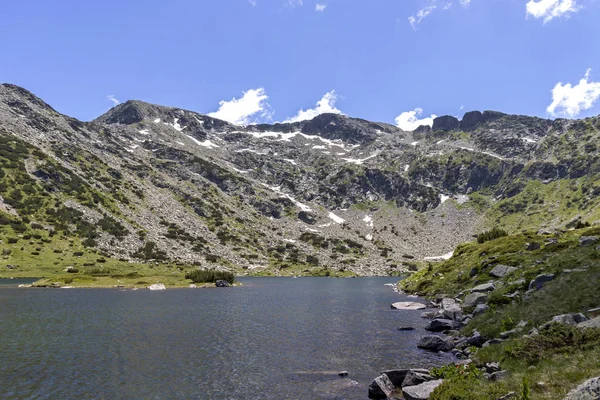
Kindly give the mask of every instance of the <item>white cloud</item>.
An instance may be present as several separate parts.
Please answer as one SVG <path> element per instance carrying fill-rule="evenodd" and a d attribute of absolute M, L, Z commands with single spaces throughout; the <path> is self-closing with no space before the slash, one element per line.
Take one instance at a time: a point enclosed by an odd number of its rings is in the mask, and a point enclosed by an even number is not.
<path fill-rule="evenodd" d="M 468 7 L 470 4 L 471 0 L 460 0 L 460 4 L 464 7 Z"/>
<path fill-rule="evenodd" d="M 291 7 L 299 7 L 303 6 L 303 0 L 288 0 L 287 4 Z"/>
<path fill-rule="evenodd" d="M 547 107 L 547 112 L 554 116 L 563 116 L 574 117 L 578 115 L 581 111 L 590 109 L 600 97 L 600 82 L 589 82 L 591 69 L 587 69 L 585 76 L 574 87 L 569 83 L 563 85 L 562 82 L 557 83 L 552 92 L 553 102 Z"/>
<path fill-rule="evenodd" d="M 269 119 L 270 117 L 270 107 L 267 102 L 268 98 L 263 88 L 249 90 L 243 93 L 243 96 L 239 99 L 234 98 L 230 101 L 220 101 L 218 111 L 207 114 L 211 117 L 227 121 L 237 125 L 247 125 L 253 122 L 252 117 L 258 116 Z"/>
<path fill-rule="evenodd" d="M 328 5 L 322 4 L 316 4 L 315 11 L 322 12 L 324 11 L 327 6 Z"/>
<path fill-rule="evenodd" d="M 422 119 L 419 119 L 423 112 L 422 108 L 416 108 L 415 110 L 409 111 L 404 112 L 395 118 L 396 125 L 401 129 L 405 131 L 412 131 L 422 125 L 427 125 L 431 127 L 433 125 L 433 121 L 437 116 L 433 114 L 429 117 L 426 117 Z"/>
<path fill-rule="evenodd" d="M 433 5 L 434 6 L 429 6 L 422 9 L 417 12 L 416 16 L 410 16 L 408 19 L 413 29 L 416 29 L 416 25 L 417 25 L 425 18 L 433 12 L 437 7 Z"/>
<path fill-rule="evenodd" d="M 528 16 L 530 15 L 537 19 L 543 18 L 545 23 L 556 17 L 566 16 L 570 13 L 577 12 L 581 8 L 577 5 L 576 0 L 530 0 L 526 5 L 526 11 Z"/>
<path fill-rule="evenodd" d="M 312 119 L 321 114 L 328 113 L 343 114 L 340 110 L 334 107 L 338 97 L 333 90 L 324 95 L 317 103 L 315 108 L 305 110 L 301 109 L 294 117 L 289 118 L 284 121 L 284 123 L 289 123 Z"/>
<path fill-rule="evenodd" d="M 251 6 L 256 7 L 256 0 L 249 0 L 250 5 L 253 5 Z"/>
<path fill-rule="evenodd" d="M 114 103 L 114 105 L 119 105 L 120 103 L 120 101 L 113 96 L 115 95 L 108 95 L 106 96 L 107 100 L 108 100 Z"/>
<path fill-rule="evenodd" d="M 452 6 L 452 2 L 448 2 L 450 3 L 445 4 L 443 8 L 445 10 L 447 10 L 451 8 Z"/>

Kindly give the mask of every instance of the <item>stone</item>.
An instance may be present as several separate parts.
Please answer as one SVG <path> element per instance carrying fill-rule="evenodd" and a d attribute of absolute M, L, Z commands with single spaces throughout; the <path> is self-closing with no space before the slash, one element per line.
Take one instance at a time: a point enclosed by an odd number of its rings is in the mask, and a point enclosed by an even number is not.
<path fill-rule="evenodd" d="M 338 373 L 338 376 L 343 377 L 345 377 L 349 375 L 348 371 L 342 371 Z"/>
<path fill-rule="evenodd" d="M 600 317 L 594 317 L 596 318 L 589 319 L 589 320 L 578 323 L 577 326 L 583 328 L 600 328 Z"/>
<path fill-rule="evenodd" d="M 400 388 L 406 377 L 410 372 L 421 374 L 429 374 L 429 370 L 425 369 L 400 369 L 396 370 L 390 370 L 384 371 L 381 373 L 387 375 L 390 380 L 395 387 Z"/>
<path fill-rule="evenodd" d="M 427 400 L 430 396 L 433 391 L 445 381 L 441 380 L 434 380 L 430 381 L 417 385 L 413 386 L 409 386 L 402 388 L 402 392 L 405 400 Z"/>
<path fill-rule="evenodd" d="M 587 310 L 587 313 L 590 318 L 591 318 L 595 317 L 600 316 L 600 308 L 592 308 L 594 309 Z"/>
<path fill-rule="evenodd" d="M 425 311 L 427 312 L 423 312 L 420 317 L 426 319 L 433 319 L 435 317 L 436 313 L 432 311 Z"/>
<path fill-rule="evenodd" d="M 423 373 L 417 372 L 411 370 L 407 374 L 401 385 L 402 388 L 409 386 L 414 386 L 422 384 L 422 383 L 430 381 L 434 379 L 432 376 L 427 373 Z"/>
<path fill-rule="evenodd" d="M 499 264 L 498 264 L 491 270 L 489 274 L 494 277 L 499 278 L 501 278 L 517 270 L 517 268 L 515 267 Z"/>
<path fill-rule="evenodd" d="M 218 287 L 229 287 L 231 286 L 229 282 L 224 280 L 218 280 L 215 282 L 215 286 Z"/>
<path fill-rule="evenodd" d="M 457 322 L 453 320 L 449 319 L 433 319 L 425 328 L 425 330 L 433 332 L 441 332 L 453 329 L 459 327 Z"/>
<path fill-rule="evenodd" d="M 596 377 L 591 379 L 576 387 L 575 389 L 571 390 L 563 400 L 596 400 L 600 399 L 600 377 Z"/>
<path fill-rule="evenodd" d="M 474 331 L 473 335 L 467 339 L 467 343 L 471 346 L 479 347 L 479 348 L 483 346 L 483 344 L 487 341 L 478 331 Z"/>
<path fill-rule="evenodd" d="M 476 268 L 472 268 L 469 273 L 469 275 L 471 278 L 476 276 L 478 272 L 478 269 Z"/>
<path fill-rule="evenodd" d="M 489 310 L 490 307 L 488 305 L 484 304 L 478 304 L 473 312 L 473 315 L 476 316 L 484 313 Z"/>
<path fill-rule="evenodd" d="M 317 216 L 314 212 L 308 211 L 300 211 L 298 214 L 298 219 L 307 224 L 312 225 L 316 223 L 318 219 L 318 214 Z"/>
<path fill-rule="evenodd" d="M 196 288 L 198 287 L 194 284 L 191 284 L 190 283 L 189 288 Z"/>
<path fill-rule="evenodd" d="M 510 392 L 505 395 L 497 399 L 500 400 L 507 400 L 516 399 L 517 397 L 517 396 L 516 392 Z"/>
<path fill-rule="evenodd" d="M 408 326 L 402 326 L 397 328 L 399 329 L 397 330 L 402 331 L 414 331 L 415 329 L 414 327 Z"/>
<path fill-rule="evenodd" d="M 499 371 L 491 373 L 489 376 L 489 380 L 492 381 L 497 381 L 503 379 L 508 375 L 508 371 L 504 370 L 503 371 Z"/>
<path fill-rule="evenodd" d="M 544 284 L 548 282 L 553 280 L 556 276 L 553 274 L 539 274 L 535 279 L 530 282 L 529 286 L 529 290 L 538 290 L 542 288 Z"/>
<path fill-rule="evenodd" d="M 494 281 L 489 283 L 487 283 L 479 285 L 475 287 L 470 290 L 471 293 L 476 292 L 490 292 L 495 290 L 496 288 Z"/>
<path fill-rule="evenodd" d="M 166 288 L 164 284 L 160 283 L 156 283 L 149 286 L 148 287 L 149 290 L 156 291 L 166 290 Z"/>
<path fill-rule="evenodd" d="M 496 345 L 502 343 L 504 340 L 499 339 L 495 338 L 497 339 L 492 339 L 485 342 L 482 346 L 484 348 L 492 345 Z"/>
<path fill-rule="evenodd" d="M 541 247 L 540 243 L 535 242 L 531 242 L 526 244 L 526 250 L 528 251 L 532 251 L 539 250 Z"/>
<path fill-rule="evenodd" d="M 579 245 L 583 247 L 587 247 L 592 246 L 597 243 L 600 240 L 599 236 L 581 236 L 579 240 Z"/>
<path fill-rule="evenodd" d="M 371 399 L 387 399 L 395 391 L 395 387 L 386 374 L 383 374 L 373 380 L 371 384 L 368 389 L 368 397 Z"/>
<path fill-rule="evenodd" d="M 463 318 L 463 314 L 461 308 L 457 305 L 455 309 L 441 310 L 437 313 L 436 314 L 435 318 L 448 319 L 456 321 L 461 321 Z"/>
<path fill-rule="evenodd" d="M 490 374 L 500 371 L 500 367 L 498 362 L 493 362 L 489 363 L 486 363 L 485 366 L 486 372 Z"/>
<path fill-rule="evenodd" d="M 416 302 L 398 302 L 391 304 L 391 309 L 402 310 L 420 310 L 425 309 L 427 308 L 425 304 L 420 303 Z"/>
<path fill-rule="evenodd" d="M 520 333 L 516 330 L 514 329 L 508 331 L 502 332 L 499 334 L 500 338 L 505 340 L 511 337 L 517 336 Z"/>
<path fill-rule="evenodd" d="M 477 293 L 472 293 L 466 296 L 464 301 L 461 306 L 464 310 L 464 308 L 473 307 L 477 306 L 479 304 L 484 304 L 487 300 L 487 295 L 482 293 L 479 293 L 475 292 Z"/>
<path fill-rule="evenodd" d="M 456 310 L 456 309 L 460 310 L 460 307 L 456 300 L 451 298 L 443 298 L 440 304 L 440 308 L 444 310 Z"/>
<path fill-rule="evenodd" d="M 450 351 L 454 347 L 452 343 L 448 340 L 436 335 L 427 335 L 422 337 L 416 346 L 422 349 L 433 351 L 445 351 L 443 352 Z"/>

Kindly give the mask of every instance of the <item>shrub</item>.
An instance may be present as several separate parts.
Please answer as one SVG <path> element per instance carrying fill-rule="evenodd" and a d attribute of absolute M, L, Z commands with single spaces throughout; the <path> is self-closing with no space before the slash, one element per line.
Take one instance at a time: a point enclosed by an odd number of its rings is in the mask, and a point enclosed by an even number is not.
<path fill-rule="evenodd" d="M 235 278 L 234 274 L 230 272 L 226 271 L 220 271 L 212 269 L 206 270 L 196 270 L 186 273 L 185 278 L 191 280 L 195 283 L 202 282 L 215 282 L 218 280 L 224 280 L 230 283 L 230 284 L 234 282 Z"/>
<path fill-rule="evenodd" d="M 508 233 L 504 230 L 498 228 L 494 228 L 490 230 L 477 235 L 477 242 L 481 244 L 501 237 L 508 236 Z"/>

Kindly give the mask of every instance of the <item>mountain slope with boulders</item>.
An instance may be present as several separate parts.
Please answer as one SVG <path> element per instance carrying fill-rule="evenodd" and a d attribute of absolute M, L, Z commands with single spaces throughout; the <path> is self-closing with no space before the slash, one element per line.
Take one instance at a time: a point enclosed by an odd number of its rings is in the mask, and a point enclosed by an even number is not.
<path fill-rule="evenodd" d="M 599 221 L 598 143 L 600 117 L 577 120 L 551 120 L 486 111 L 466 113 L 462 120 L 447 116 L 435 119 L 433 126 L 406 132 L 394 126 L 335 114 L 323 114 L 309 121 L 239 126 L 187 110 L 133 101 L 122 103 L 91 122 L 83 122 L 61 114 L 25 89 L 8 83 L 0 86 L 0 209 L 3 246 L 2 275 L 29 276 L 24 265 L 47 251 L 56 255 L 52 265 L 71 263 L 76 267 L 101 268 L 98 258 L 115 264 L 114 269 L 143 265 L 169 266 L 174 274 L 184 274 L 188 268 L 212 268 L 250 274 L 384 275 L 416 268 L 416 263 L 450 255 L 456 246 L 493 225 L 512 231 L 541 226 L 549 229 Z M 53 246 L 65 244 L 72 250 L 54 253 Z M 85 262 L 71 257 L 73 252 L 84 253 Z M 44 275 L 58 268 L 47 264 Z"/>

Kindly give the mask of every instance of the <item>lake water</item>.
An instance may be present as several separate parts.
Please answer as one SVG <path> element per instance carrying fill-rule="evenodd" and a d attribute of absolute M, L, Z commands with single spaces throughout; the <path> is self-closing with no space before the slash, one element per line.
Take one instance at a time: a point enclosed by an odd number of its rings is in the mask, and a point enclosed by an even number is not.
<path fill-rule="evenodd" d="M 239 278 L 244 287 L 221 289 L 174 289 L 165 291 L 101 289 L 17 289 L 14 281 L 0 286 L 0 399 L 367 399 L 367 386 L 383 369 L 434 366 L 448 361 L 447 357 L 417 349 L 416 345 L 420 337 L 426 333 L 419 311 L 399 311 L 390 309 L 391 302 L 413 300 L 394 292 L 383 283 L 394 282 L 394 278 L 328 279 L 324 278 Z M 410 325 L 418 329 L 411 332 L 397 331 L 399 325 Z M 343 369 L 350 373 L 346 380 L 336 375 Z"/>

